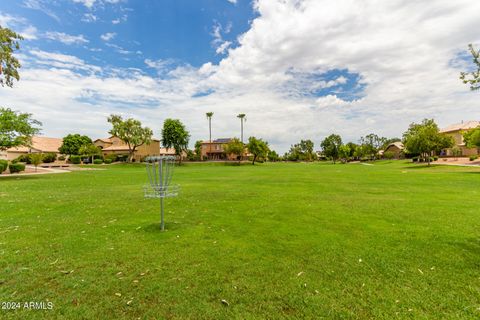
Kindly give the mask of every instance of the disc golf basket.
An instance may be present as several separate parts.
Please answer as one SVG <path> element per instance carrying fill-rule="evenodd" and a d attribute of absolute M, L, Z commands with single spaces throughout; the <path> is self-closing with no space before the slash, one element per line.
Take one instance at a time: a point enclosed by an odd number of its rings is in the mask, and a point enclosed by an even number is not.
<path fill-rule="evenodd" d="M 145 159 L 148 178 L 150 183 L 144 187 L 144 192 L 145 198 L 160 198 L 161 231 L 164 231 L 164 198 L 177 196 L 179 191 L 179 185 L 171 185 L 171 181 L 173 174 L 175 162 L 175 156 L 157 156 L 153 157 L 148 157 Z"/>

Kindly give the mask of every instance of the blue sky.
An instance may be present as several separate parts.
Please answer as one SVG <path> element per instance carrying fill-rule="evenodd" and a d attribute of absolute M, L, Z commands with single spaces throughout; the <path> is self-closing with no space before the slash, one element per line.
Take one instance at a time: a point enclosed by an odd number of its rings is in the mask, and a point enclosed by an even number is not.
<path fill-rule="evenodd" d="M 179 118 L 191 132 L 191 145 L 209 135 L 205 112 L 214 112 L 212 132 L 214 138 L 239 136 L 240 123 L 235 115 L 246 112 L 245 136 L 263 137 L 280 153 L 302 139 L 312 139 L 317 147 L 323 138 L 332 133 L 338 133 L 347 141 L 358 141 L 359 137 L 373 132 L 388 137 L 399 137 L 410 123 L 433 117 L 441 127 L 462 121 L 480 119 L 478 92 L 471 92 L 458 80 L 459 72 L 470 68 L 467 49 L 469 42 L 480 46 L 479 1 L 461 0 L 456 1 L 436 0 L 422 2 L 411 0 L 382 1 L 318 0 L 15 0 L 0 2 L 0 25 L 24 34 L 21 51 L 17 55 L 22 64 L 21 79 L 13 88 L 0 88 L 0 97 L 3 106 L 30 113 L 43 123 L 43 135 L 61 137 L 69 133 L 83 133 L 95 138 L 106 136 L 109 128 L 106 118 L 113 113 L 139 119 L 159 136 L 165 118 Z"/>

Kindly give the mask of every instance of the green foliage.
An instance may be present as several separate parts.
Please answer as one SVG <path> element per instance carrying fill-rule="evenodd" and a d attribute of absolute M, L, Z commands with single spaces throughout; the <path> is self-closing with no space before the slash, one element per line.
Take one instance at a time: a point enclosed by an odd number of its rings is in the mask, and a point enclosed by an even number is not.
<path fill-rule="evenodd" d="M 334 164 L 339 157 L 339 151 L 340 147 L 342 144 L 342 140 L 340 136 L 336 134 L 331 134 L 331 135 L 327 137 L 321 142 L 321 146 L 324 156 L 331 158 Z"/>
<path fill-rule="evenodd" d="M 73 164 L 80 164 L 81 162 L 81 157 L 77 155 L 73 155 L 69 157 L 69 161 Z"/>
<path fill-rule="evenodd" d="M 111 164 L 112 163 L 112 159 L 108 158 L 105 158 L 104 163 L 107 164 Z"/>
<path fill-rule="evenodd" d="M 18 70 L 21 66 L 20 62 L 12 55 L 15 51 L 20 49 L 19 40 L 23 40 L 23 37 L 15 32 L 8 28 L 4 28 L 0 26 L 0 84 L 2 87 L 6 85 L 13 88 L 13 81 L 14 79 L 18 81 L 20 78 Z"/>
<path fill-rule="evenodd" d="M 31 164 L 33 164 L 35 166 L 35 170 L 37 170 L 38 165 L 40 165 L 44 160 L 44 155 L 40 153 L 33 153 L 29 155 L 30 160 Z"/>
<path fill-rule="evenodd" d="M 25 113 L 20 113 L 7 108 L 0 108 L 0 150 L 5 150 L 12 147 L 23 146 L 30 146 L 32 136 L 39 133 L 40 129 L 36 126 L 41 124 L 40 122 L 31 118 L 31 114 Z"/>
<path fill-rule="evenodd" d="M 25 155 L 21 155 L 16 158 L 17 159 L 12 160 L 12 163 L 16 163 L 21 162 L 28 164 L 31 164 L 30 156 L 27 154 L 23 154 Z"/>
<path fill-rule="evenodd" d="M 94 159 L 93 163 L 97 165 L 102 164 L 104 161 L 101 159 Z"/>
<path fill-rule="evenodd" d="M 386 143 L 387 139 L 383 137 L 379 137 L 379 136 L 373 133 L 371 133 L 360 139 L 360 143 L 362 147 L 362 150 L 363 156 L 368 156 L 371 160 L 375 160 L 377 157 L 379 151 Z"/>
<path fill-rule="evenodd" d="M 454 157 L 458 157 L 462 155 L 462 151 L 459 147 L 455 146 L 451 149 L 452 154 Z"/>
<path fill-rule="evenodd" d="M 192 150 L 188 149 L 186 152 L 186 157 L 188 161 L 194 161 L 196 160 L 196 156 L 194 152 Z"/>
<path fill-rule="evenodd" d="M 54 162 L 57 158 L 57 157 L 56 153 L 45 153 L 47 154 L 43 154 L 43 159 L 42 159 L 44 163 L 50 163 Z"/>
<path fill-rule="evenodd" d="M 430 165 L 430 157 L 433 152 L 439 153 L 443 149 L 452 147 L 454 144 L 453 138 L 440 134 L 437 124 L 435 123 L 433 119 L 424 119 L 420 124 L 414 123 L 410 124 L 409 128 L 403 135 L 403 144 L 409 153 L 420 154 Z"/>
<path fill-rule="evenodd" d="M 116 154 L 108 154 L 104 156 L 104 160 L 106 161 L 107 160 L 111 160 L 109 161 L 113 162 L 117 161 L 117 157 L 118 158 Z"/>
<path fill-rule="evenodd" d="M 474 160 L 478 159 L 478 155 L 471 155 L 469 158 L 470 161 L 474 161 Z"/>
<path fill-rule="evenodd" d="M 460 77 L 460 78 L 463 82 L 464 83 L 470 85 L 470 89 L 473 90 L 471 91 L 480 89 L 480 50 L 477 51 L 473 46 L 472 44 L 469 44 L 469 50 L 472 56 L 474 66 L 477 69 L 471 72 L 461 72 Z"/>
<path fill-rule="evenodd" d="M 476 148 L 474 147 L 480 148 L 480 128 L 476 128 L 476 129 L 466 131 L 463 134 L 464 141 L 467 147 L 472 148 Z"/>
<path fill-rule="evenodd" d="M 174 148 L 176 155 L 180 156 L 180 163 L 181 159 L 182 152 L 187 150 L 190 136 L 188 132 L 185 127 L 180 120 L 176 119 L 166 119 L 163 126 L 162 133 L 162 143 L 164 147 L 169 148 Z"/>
<path fill-rule="evenodd" d="M 264 159 L 266 158 L 269 151 L 268 142 L 265 141 L 261 139 L 257 139 L 256 137 L 249 137 L 247 146 L 248 150 L 252 155 L 253 153 L 252 165 L 255 164 L 256 159 Z"/>
<path fill-rule="evenodd" d="M 148 145 L 152 142 L 153 131 L 147 127 L 142 127 L 141 121 L 130 118 L 125 120 L 119 115 L 112 115 L 108 118 L 108 122 L 112 124 L 112 129 L 108 132 L 112 135 L 117 137 L 127 144 L 129 151 L 129 161 L 132 161 L 134 154 L 135 150 L 139 147 L 145 144 Z"/>
<path fill-rule="evenodd" d="M 351 149 L 350 148 L 348 145 L 340 145 L 338 151 L 338 155 L 339 157 L 342 161 L 344 163 L 348 162 L 348 161 L 350 158 Z"/>
<path fill-rule="evenodd" d="M 201 160 L 201 150 L 203 141 L 201 140 L 197 140 L 195 143 L 194 151 L 195 153 L 195 160 L 197 161 Z"/>
<path fill-rule="evenodd" d="M 384 151 L 383 158 L 384 158 L 389 160 L 394 159 L 395 155 L 395 153 L 391 151 L 386 151 L 385 153 Z"/>
<path fill-rule="evenodd" d="M 78 134 L 70 134 L 63 138 L 63 142 L 61 147 L 59 148 L 59 152 L 66 155 L 80 155 L 79 149 L 84 145 L 93 143 L 91 139 L 87 136 Z"/>
<path fill-rule="evenodd" d="M 67 158 L 63 155 L 60 155 L 58 158 L 58 160 L 63 161 Z"/>
<path fill-rule="evenodd" d="M 274 162 L 280 161 L 280 157 L 276 151 L 272 150 L 271 149 L 268 153 L 267 158 L 269 161 Z"/>
<path fill-rule="evenodd" d="M 292 145 L 287 155 L 287 160 L 292 161 L 312 161 L 317 159 L 317 155 L 313 152 L 314 146 L 314 142 L 308 139 L 306 140 L 302 140 L 298 143 L 294 145 Z"/>
<path fill-rule="evenodd" d="M 8 167 L 8 161 L 0 159 L 0 174 L 5 171 Z"/>
<path fill-rule="evenodd" d="M 237 138 L 233 138 L 232 140 L 223 146 L 224 152 L 228 155 L 234 155 L 240 158 L 240 157 L 244 152 L 244 144 Z"/>
<path fill-rule="evenodd" d="M 9 166 L 9 172 L 13 174 L 13 173 L 17 173 L 21 172 L 25 170 L 25 165 L 22 163 L 10 163 Z"/>

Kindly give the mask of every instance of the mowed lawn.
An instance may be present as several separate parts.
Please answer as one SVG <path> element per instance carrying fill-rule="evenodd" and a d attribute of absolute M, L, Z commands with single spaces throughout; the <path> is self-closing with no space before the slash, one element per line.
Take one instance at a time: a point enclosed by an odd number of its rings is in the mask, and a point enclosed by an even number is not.
<path fill-rule="evenodd" d="M 480 169 L 443 166 L 425 167 L 401 161 L 378 162 L 373 165 L 312 163 L 270 164 L 231 166 L 220 164 L 190 164 L 175 169 L 174 180 L 182 189 L 179 196 L 166 201 L 166 233 L 159 232 L 159 201 L 143 198 L 143 186 L 146 182 L 145 168 L 140 165 L 99 166 L 102 170 L 22 177 L 0 178 L 0 302 L 52 301 L 54 310 L 0 310 L 1 319 L 279 319 L 474 319 L 480 316 Z"/>

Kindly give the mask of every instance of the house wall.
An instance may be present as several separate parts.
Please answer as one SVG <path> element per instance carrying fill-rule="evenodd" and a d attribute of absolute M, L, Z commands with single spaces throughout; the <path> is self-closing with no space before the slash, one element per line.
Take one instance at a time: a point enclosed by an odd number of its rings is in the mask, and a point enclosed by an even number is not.
<path fill-rule="evenodd" d="M 400 159 L 402 156 L 402 150 L 396 146 L 394 145 L 392 145 L 390 146 L 384 150 L 384 154 L 386 152 L 393 152 L 394 154 L 394 158 L 396 159 Z"/>
<path fill-rule="evenodd" d="M 454 140 L 455 145 L 461 150 L 461 155 L 463 156 L 478 155 L 480 151 L 476 148 L 467 148 L 465 145 L 462 132 L 460 131 L 457 131 L 453 132 L 445 133 L 446 136 L 451 136 Z M 452 148 L 450 148 L 445 150 L 447 156 L 453 156 Z"/>

